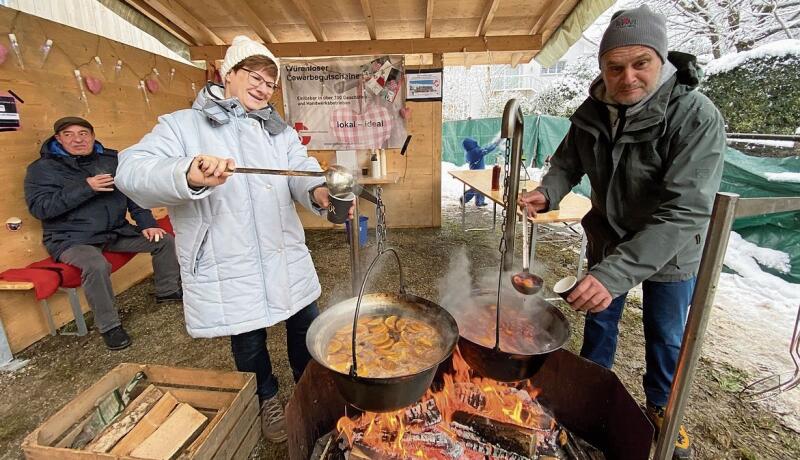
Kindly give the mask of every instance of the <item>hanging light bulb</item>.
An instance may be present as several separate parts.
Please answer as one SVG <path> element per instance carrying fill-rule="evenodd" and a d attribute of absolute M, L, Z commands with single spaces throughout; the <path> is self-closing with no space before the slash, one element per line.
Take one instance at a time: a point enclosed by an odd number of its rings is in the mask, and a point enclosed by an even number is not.
<path fill-rule="evenodd" d="M 139 87 L 140 89 L 143 93 L 145 101 L 149 110 L 150 106 L 149 98 L 147 92 L 147 91 L 144 80 L 140 80 L 139 83 Z"/>
<path fill-rule="evenodd" d="M 41 49 L 42 53 L 42 67 L 43 67 L 52 48 L 53 42 L 51 39 L 47 39 Z"/>
<path fill-rule="evenodd" d="M 81 99 L 83 100 L 87 110 L 87 113 L 90 113 L 90 110 L 84 87 L 83 80 L 79 69 L 74 69 L 74 74 L 80 91 Z"/>
<path fill-rule="evenodd" d="M 21 53 L 21 50 L 15 34 L 9 32 L 8 36 L 13 50 L 17 59 L 19 67 L 24 71 L 24 65 Z"/>
<path fill-rule="evenodd" d="M 118 59 L 115 65 L 115 73 L 117 77 L 119 77 L 123 66 L 123 61 Z"/>
<path fill-rule="evenodd" d="M 171 68 L 170 72 L 169 81 L 169 86 L 171 87 L 172 82 L 174 78 L 175 72 L 176 74 L 176 70 L 175 68 Z"/>

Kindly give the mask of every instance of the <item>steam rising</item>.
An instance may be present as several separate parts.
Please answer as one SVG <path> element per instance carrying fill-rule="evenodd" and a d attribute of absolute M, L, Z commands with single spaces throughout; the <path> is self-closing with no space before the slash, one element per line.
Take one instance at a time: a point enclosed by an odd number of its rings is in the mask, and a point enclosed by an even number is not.
<path fill-rule="evenodd" d="M 452 255 L 449 261 L 447 271 L 438 283 L 440 305 L 453 315 L 459 326 L 460 334 L 469 340 L 478 335 L 495 334 L 496 325 L 495 320 L 477 324 L 475 320 L 469 321 L 476 309 L 483 309 L 496 304 L 498 280 L 501 284 L 501 315 L 503 320 L 509 316 L 523 318 L 525 322 L 535 328 L 533 339 L 522 344 L 522 349 L 513 351 L 524 354 L 536 354 L 553 350 L 563 344 L 568 330 L 554 314 L 540 293 L 535 296 L 524 296 L 516 292 L 510 282 L 511 273 L 504 273 L 500 278 L 496 267 L 478 272 L 473 282 L 470 263 L 465 248 L 461 248 Z M 531 267 L 531 272 L 541 274 L 545 267 L 535 262 Z M 503 350 L 503 338 L 501 333 L 501 350 Z"/>

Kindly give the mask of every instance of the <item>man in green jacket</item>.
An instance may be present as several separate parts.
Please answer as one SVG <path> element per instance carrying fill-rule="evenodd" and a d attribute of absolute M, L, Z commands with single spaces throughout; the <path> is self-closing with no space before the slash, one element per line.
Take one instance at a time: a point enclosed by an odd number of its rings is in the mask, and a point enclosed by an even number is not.
<path fill-rule="evenodd" d="M 591 84 L 590 95 L 571 117 L 572 126 L 553 156 L 550 169 L 540 187 L 519 199 L 532 213 L 556 210 L 561 199 L 587 174 L 592 185 L 592 208 L 582 222 L 588 238 L 589 272 L 566 299 L 574 309 L 587 312 L 581 355 L 609 369 L 613 363 L 621 315 L 627 292 L 642 282 L 644 331 L 646 346 L 646 372 L 643 379 L 649 417 L 659 429 L 676 365 L 713 200 L 721 179 L 725 141 L 724 122 L 719 112 L 705 96 L 695 90 L 700 78 L 694 56 L 667 51 L 666 18 L 644 6 L 615 13 L 601 41 L 599 53 L 601 76 Z M 675 450 L 677 458 L 691 458 L 691 447 L 685 429 L 681 427 Z"/>

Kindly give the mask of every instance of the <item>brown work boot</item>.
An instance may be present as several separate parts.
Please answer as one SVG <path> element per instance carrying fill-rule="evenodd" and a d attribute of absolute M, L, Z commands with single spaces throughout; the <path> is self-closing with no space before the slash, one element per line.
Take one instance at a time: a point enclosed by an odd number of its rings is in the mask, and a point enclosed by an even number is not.
<path fill-rule="evenodd" d="M 676 438 L 674 451 L 672 456 L 673 460 L 692 460 L 692 452 L 690 439 L 684 425 L 681 424 Z M 649 402 L 646 406 L 645 413 L 647 417 L 655 427 L 657 437 L 659 434 L 663 424 L 665 407 L 651 405 Z"/>
<path fill-rule="evenodd" d="M 274 443 L 281 443 L 287 440 L 286 422 L 284 412 L 284 408 L 277 395 L 262 402 L 260 411 L 262 436 L 267 440 Z"/>

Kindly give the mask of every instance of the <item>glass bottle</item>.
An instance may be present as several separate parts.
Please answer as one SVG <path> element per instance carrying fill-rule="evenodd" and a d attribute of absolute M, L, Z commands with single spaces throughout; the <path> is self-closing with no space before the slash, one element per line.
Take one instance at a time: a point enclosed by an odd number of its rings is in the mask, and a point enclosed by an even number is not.
<path fill-rule="evenodd" d="M 371 158 L 370 157 L 371 163 L 371 174 L 373 178 L 381 178 L 381 169 L 380 160 L 378 156 L 379 152 L 377 149 L 372 149 Z"/>
<path fill-rule="evenodd" d="M 500 173 L 501 175 L 500 157 L 497 155 L 495 164 L 492 169 L 492 173 L 491 188 L 492 191 L 496 191 L 500 189 Z"/>

